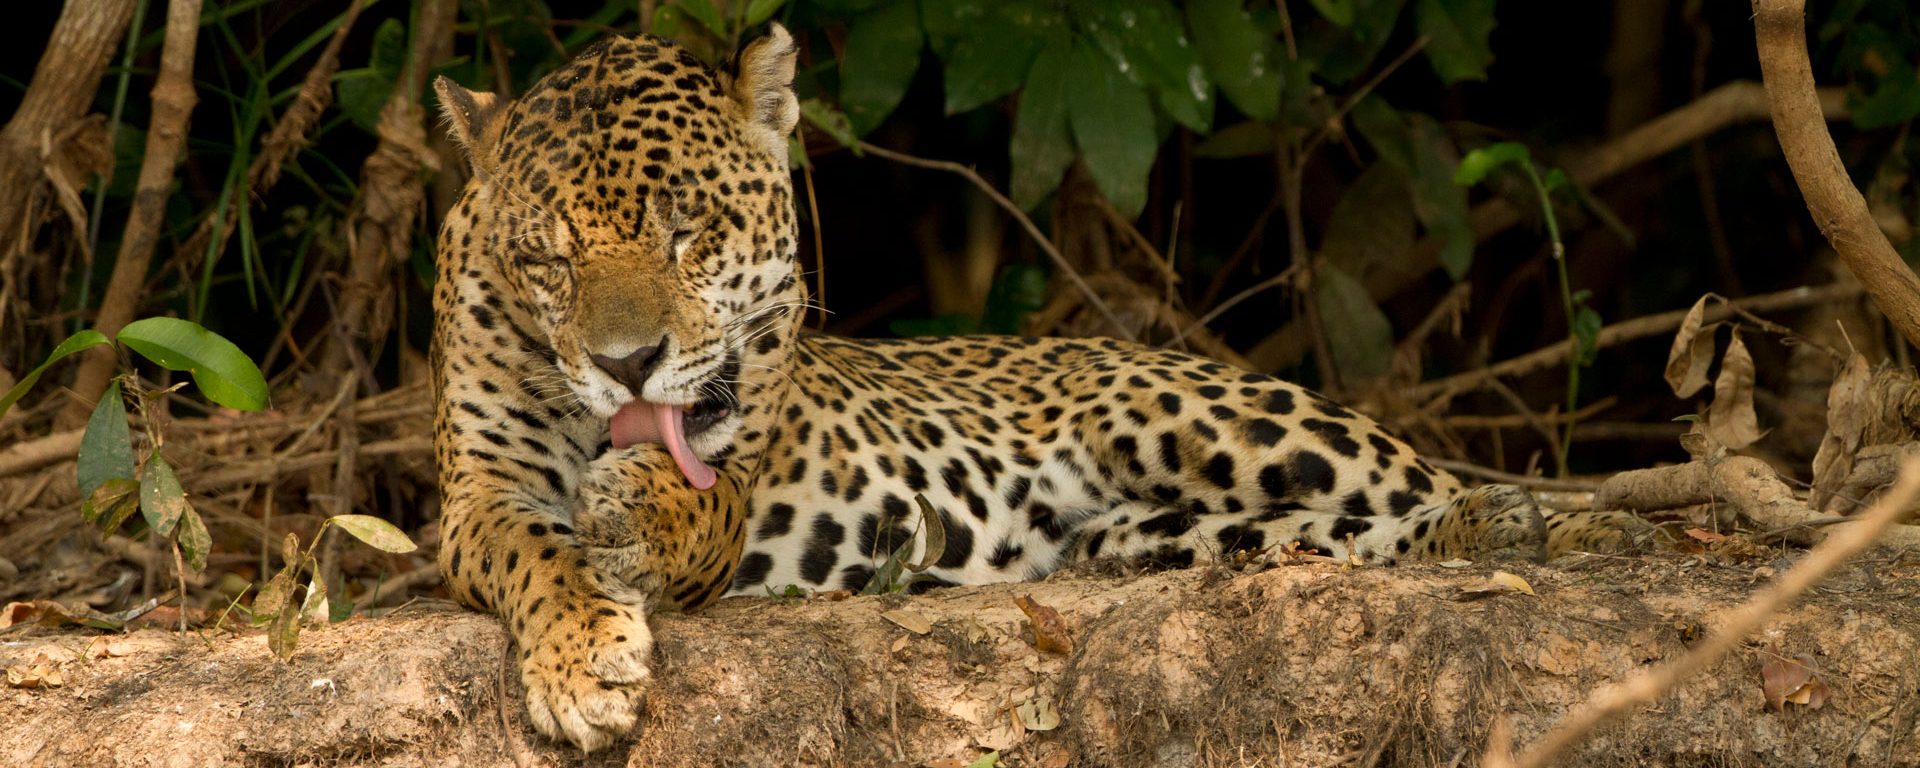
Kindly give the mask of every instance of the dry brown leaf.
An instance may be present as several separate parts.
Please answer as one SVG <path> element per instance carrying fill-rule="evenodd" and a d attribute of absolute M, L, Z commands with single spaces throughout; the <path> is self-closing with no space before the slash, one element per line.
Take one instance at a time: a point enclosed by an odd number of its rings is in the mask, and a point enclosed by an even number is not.
<path fill-rule="evenodd" d="M 1688 312 L 1674 338 L 1665 369 L 1665 378 L 1676 395 L 1683 398 L 1690 397 L 1706 386 L 1709 380 L 1707 374 L 1715 352 L 1714 331 L 1719 324 L 1703 327 L 1704 311 L 1710 296 L 1702 296 Z"/>
<path fill-rule="evenodd" d="M 883 618 L 917 635 L 924 635 L 930 632 L 932 627 L 931 622 L 921 613 L 908 609 L 896 609 L 880 614 Z"/>
<path fill-rule="evenodd" d="M 89 641 L 84 653 L 85 658 L 95 659 L 127 656 L 136 648 L 131 642 L 119 637 L 107 637 L 103 636 L 94 638 Z"/>
<path fill-rule="evenodd" d="M 8 685 L 12 687 L 30 689 L 49 687 L 58 687 L 64 685 L 64 675 L 58 664 L 41 652 L 30 663 L 6 667 L 5 674 Z"/>
<path fill-rule="evenodd" d="M 1470 601 L 1503 594 L 1520 593 L 1537 596 L 1530 584 L 1520 576 L 1502 571 L 1497 571 L 1485 580 L 1461 587 L 1454 599 L 1461 601 Z"/>
<path fill-rule="evenodd" d="M 1722 358 L 1720 372 L 1714 384 L 1714 399 L 1708 410 L 1707 429 L 1710 436 L 1729 449 L 1737 450 L 1753 443 L 1761 436 L 1754 408 L 1754 363 L 1736 327 L 1733 331 L 1729 347 Z"/>
<path fill-rule="evenodd" d="M 1835 490 L 1841 487 L 1852 471 L 1855 455 L 1859 449 L 1866 426 L 1872 416 L 1865 402 L 1871 375 L 1870 367 L 1864 356 L 1854 353 L 1836 377 L 1829 390 L 1827 418 L 1828 425 L 1813 461 L 1813 487 L 1808 504 L 1817 511 L 1830 512 Z"/>
<path fill-rule="evenodd" d="M 1814 659 L 1808 654 L 1800 653 L 1789 659 L 1769 650 L 1769 659 L 1761 666 L 1762 688 L 1770 710 L 1782 711 L 1786 703 L 1800 704 L 1816 709 L 1822 707 L 1830 694 L 1828 687 L 1819 677 Z"/>
<path fill-rule="evenodd" d="M 1038 651 L 1062 654 L 1070 654 L 1073 649 L 1073 643 L 1063 619 L 1055 609 L 1032 600 L 1029 596 L 1023 595 L 1015 598 L 1015 603 L 1028 617 L 1034 633 L 1034 646 Z"/>
<path fill-rule="evenodd" d="M 1685 535 L 1695 540 L 1705 543 L 1712 543 L 1722 541 L 1728 538 L 1727 535 L 1696 527 L 1691 527 L 1684 531 Z"/>
<path fill-rule="evenodd" d="M 927 768 L 966 768 L 970 765 L 969 761 L 957 758 L 940 758 L 927 763 Z"/>
<path fill-rule="evenodd" d="M 1073 753 L 1063 749 L 1049 754 L 1045 757 L 1040 759 L 1037 764 L 1039 768 L 1066 768 L 1072 761 Z"/>
<path fill-rule="evenodd" d="M 1015 714 L 1022 726 L 1029 731 L 1051 731 L 1061 724 L 1061 717 L 1050 697 L 1039 696 L 1023 702 L 1015 708 Z"/>
<path fill-rule="evenodd" d="M 1570 639 L 1557 635 L 1550 635 L 1537 655 L 1536 666 L 1543 671 L 1557 675 L 1571 674 L 1578 669 L 1581 655 L 1581 646 Z"/>
<path fill-rule="evenodd" d="M 847 599 L 853 595 L 852 590 L 842 589 L 820 592 L 813 592 L 812 598 L 818 600 L 822 600 L 830 602 L 837 602 Z"/>

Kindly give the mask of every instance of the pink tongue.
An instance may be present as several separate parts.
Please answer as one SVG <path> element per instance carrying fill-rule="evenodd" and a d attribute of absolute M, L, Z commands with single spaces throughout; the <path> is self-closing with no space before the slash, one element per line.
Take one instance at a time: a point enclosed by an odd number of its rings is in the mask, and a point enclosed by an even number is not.
<path fill-rule="evenodd" d="M 703 463 L 686 442 L 684 423 L 685 410 L 677 406 L 654 404 L 635 399 L 620 407 L 610 420 L 611 439 L 615 448 L 624 448 L 641 443 L 654 442 L 663 443 L 689 483 L 699 490 L 709 489 L 717 483 L 717 475 L 713 469 Z"/>

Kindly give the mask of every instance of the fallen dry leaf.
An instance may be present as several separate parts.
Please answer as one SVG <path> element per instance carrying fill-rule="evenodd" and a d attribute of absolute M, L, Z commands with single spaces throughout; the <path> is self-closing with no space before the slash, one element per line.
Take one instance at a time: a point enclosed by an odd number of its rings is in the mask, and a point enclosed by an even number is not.
<path fill-rule="evenodd" d="M 1051 753 L 1037 761 L 1038 768 L 1066 768 L 1072 761 L 1073 753 L 1063 749 Z"/>
<path fill-rule="evenodd" d="M 1062 719 L 1051 699 L 1045 696 L 1039 696 L 1023 702 L 1015 708 L 1015 713 L 1024 727 L 1030 731 L 1049 731 L 1058 727 Z"/>
<path fill-rule="evenodd" d="M 967 760 L 956 758 L 940 758 L 927 763 L 927 768 L 966 768 L 971 764 Z"/>
<path fill-rule="evenodd" d="M 1691 527 L 1684 530 L 1685 535 L 1695 540 L 1705 543 L 1712 543 L 1722 541 L 1728 538 L 1727 535 L 1711 531 L 1696 527 Z"/>
<path fill-rule="evenodd" d="M 1537 596 L 1530 584 L 1522 577 L 1503 571 L 1496 571 L 1485 580 L 1462 586 L 1453 599 L 1460 601 L 1470 601 L 1503 594 L 1520 593 Z"/>
<path fill-rule="evenodd" d="M 1812 464 L 1813 474 L 1809 506 L 1818 511 L 1829 511 L 1835 490 L 1840 489 L 1852 470 L 1855 455 L 1860 449 L 1866 426 L 1873 418 L 1866 400 L 1872 371 L 1865 357 L 1856 351 L 1837 375 L 1828 392 L 1827 427 Z"/>
<path fill-rule="evenodd" d="M 38 655 L 28 664 L 10 666 L 4 671 L 9 686 L 18 688 L 29 689 L 48 687 L 59 687 L 64 685 L 64 675 L 58 664 L 43 653 Z"/>
<path fill-rule="evenodd" d="M 1073 649 L 1073 643 L 1063 619 L 1055 609 L 1032 600 L 1030 596 L 1023 595 L 1015 598 L 1016 605 L 1027 615 L 1034 633 L 1034 646 L 1038 651 L 1062 654 L 1070 654 Z"/>
<path fill-rule="evenodd" d="M 929 620 L 921 613 L 908 609 L 897 609 L 880 614 L 883 618 L 915 634 L 924 635 L 931 631 L 932 626 Z"/>
<path fill-rule="evenodd" d="M 84 654 L 86 658 L 95 659 L 127 656 L 136 648 L 133 643 L 120 637 L 95 637 L 89 641 Z"/>
<path fill-rule="evenodd" d="M 1808 654 L 1802 653 L 1788 659 L 1769 649 L 1769 659 L 1761 667 L 1763 693 L 1766 697 L 1768 708 L 1774 711 L 1782 711 L 1787 703 L 1801 704 L 1813 709 L 1821 709 L 1830 694 L 1829 688 L 1819 677 L 1814 659 Z"/>
<path fill-rule="evenodd" d="M 1706 429 L 1716 441 L 1732 450 L 1743 448 L 1758 440 L 1761 436 L 1754 407 L 1754 362 L 1735 326 L 1728 348 L 1722 358 L 1719 375 L 1714 384 L 1714 399 L 1708 409 Z"/>
<path fill-rule="evenodd" d="M 1665 378 L 1676 395 L 1683 398 L 1690 397 L 1708 384 L 1707 372 L 1715 352 L 1714 331 L 1719 325 L 1703 327 L 1704 311 L 1710 296 L 1702 296 L 1688 312 L 1674 338 L 1665 369 Z"/>

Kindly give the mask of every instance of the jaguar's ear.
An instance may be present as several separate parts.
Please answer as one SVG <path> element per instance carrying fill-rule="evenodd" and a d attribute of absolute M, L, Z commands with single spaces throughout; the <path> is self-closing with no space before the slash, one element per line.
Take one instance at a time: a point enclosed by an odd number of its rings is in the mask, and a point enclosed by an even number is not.
<path fill-rule="evenodd" d="M 489 157 L 497 138 L 494 122 L 503 110 L 503 102 L 494 93 L 469 91 L 443 75 L 435 79 L 434 86 L 439 98 L 444 119 L 457 143 L 462 147 L 477 174 L 481 170 L 482 158 Z"/>
<path fill-rule="evenodd" d="M 767 35 L 749 44 L 739 56 L 731 94 L 752 124 L 771 133 L 768 150 L 785 156 L 786 138 L 793 130 L 799 118 L 799 104 L 792 88 L 797 52 L 792 36 L 778 23 L 772 25 Z"/>

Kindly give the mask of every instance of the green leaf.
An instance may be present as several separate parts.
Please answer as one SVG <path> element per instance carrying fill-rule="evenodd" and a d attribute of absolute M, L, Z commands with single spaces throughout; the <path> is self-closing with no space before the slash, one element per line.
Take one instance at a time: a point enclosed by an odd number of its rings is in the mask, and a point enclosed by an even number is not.
<path fill-rule="evenodd" d="M 139 510 L 139 482 L 131 478 L 122 477 L 105 480 L 92 491 L 82 503 L 83 520 L 97 525 L 102 531 L 104 536 L 110 536 L 117 531 L 131 515 Z"/>
<path fill-rule="evenodd" d="M 1203 134 L 1210 129 L 1213 111 L 1212 86 L 1201 64 L 1197 50 L 1186 37 L 1180 13 L 1166 0 L 1085 0 L 1072 4 L 1084 30 L 1130 81 L 1150 91 L 1161 108 L 1172 119 Z"/>
<path fill-rule="evenodd" d="M 220 405 L 244 411 L 258 411 L 266 405 L 268 392 L 264 377 L 254 363 L 230 341 L 192 322 L 175 318 L 155 317 L 136 321 L 125 326 L 118 335 L 119 342 L 169 370 L 191 372 L 193 379 L 207 398 Z"/>
<path fill-rule="evenodd" d="M 116 379 L 96 403 L 85 429 L 76 462 L 79 488 L 83 496 L 89 496 L 106 480 L 118 478 L 132 478 L 135 470 L 132 442 L 120 383 Z"/>
<path fill-rule="evenodd" d="M 920 7 L 928 43 L 944 62 L 945 111 L 950 115 L 971 110 L 1008 94 L 1019 88 L 1043 45 L 1065 28 L 1066 18 L 1057 7 L 1035 0 L 925 0 Z"/>
<path fill-rule="evenodd" d="M 294 566 L 290 563 L 258 589 L 251 608 L 255 626 L 267 623 L 279 614 L 285 607 L 292 592 L 296 575 Z"/>
<path fill-rule="evenodd" d="M 1542 185 L 1550 195 L 1559 190 L 1571 187 L 1572 183 L 1569 177 L 1563 169 L 1555 167 L 1547 170 L 1542 179 Z"/>
<path fill-rule="evenodd" d="M 1033 264 L 1007 264 L 999 270 L 990 288 L 981 323 L 983 331 L 996 334 L 1017 334 L 1021 332 L 1028 316 L 1042 308 L 1046 302 L 1049 281 L 1047 271 Z"/>
<path fill-rule="evenodd" d="M 967 768 L 998 768 L 1000 753 L 996 750 L 987 753 L 981 756 L 967 766 Z"/>
<path fill-rule="evenodd" d="M 140 507 L 149 526 L 158 536 L 169 536 L 187 509 L 185 494 L 173 469 L 158 451 L 150 455 L 141 472 L 140 481 Z"/>
<path fill-rule="evenodd" d="M 1070 59 L 1067 76 L 1069 122 L 1077 146 L 1097 187 L 1123 216 L 1130 219 L 1137 216 L 1146 203 L 1148 178 L 1157 150 L 1152 114 L 1146 95 L 1120 73 L 1110 59 L 1091 46 L 1076 42 Z"/>
<path fill-rule="evenodd" d="M 1484 80 L 1493 56 L 1489 43 L 1490 34 L 1495 25 L 1494 0 L 1418 0 L 1416 6 L 1416 25 L 1419 32 L 1430 39 L 1424 50 L 1429 61 L 1443 82 L 1448 85 L 1464 80 Z"/>
<path fill-rule="evenodd" d="M 1365 72 L 1376 59 L 1390 38 L 1402 13 L 1406 0 L 1348 0 L 1343 3 L 1353 9 L 1353 22 L 1342 27 L 1331 23 L 1316 23 L 1299 32 L 1300 59 L 1316 62 L 1315 75 L 1334 85 L 1344 85 Z"/>
<path fill-rule="evenodd" d="M 1468 218 L 1467 189 L 1454 183 L 1457 149 L 1436 120 L 1424 114 L 1411 113 L 1407 125 L 1407 134 L 1412 152 L 1415 212 L 1430 235 L 1439 239 L 1442 244 L 1440 259 L 1447 272 L 1456 281 L 1464 277 L 1472 262 L 1475 237 Z"/>
<path fill-rule="evenodd" d="M 1350 113 L 1355 128 L 1382 160 L 1392 163 L 1406 173 L 1415 173 L 1416 161 L 1409 128 L 1405 119 L 1383 99 L 1377 95 L 1366 97 L 1356 104 Z"/>
<path fill-rule="evenodd" d="M 764 23 L 772 17 L 784 4 L 786 0 L 751 0 L 747 6 L 745 17 L 745 26 L 752 27 Z"/>
<path fill-rule="evenodd" d="M 382 111 L 395 86 L 395 80 L 384 76 L 370 67 L 338 72 L 334 78 L 335 98 L 342 112 L 357 126 L 370 133 L 376 132 Z"/>
<path fill-rule="evenodd" d="M 1278 117 L 1281 86 L 1280 57 L 1273 38 L 1254 22 L 1243 6 L 1242 0 L 1192 0 L 1187 7 L 1188 20 L 1206 72 L 1240 111 L 1255 120 L 1272 121 Z"/>
<path fill-rule="evenodd" d="M 919 63 L 922 42 L 916 2 L 896 2 L 886 4 L 855 19 L 848 34 L 840 66 L 841 83 L 840 102 L 850 121 L 856 135 L 864 135 L 880 125 L 905 94 Z"/>
<path fill-rule="evenodd" d="M 40 365 L 31 370 L 23 377 L 0 398 L 0 415 L 4 415 L 38 380 L 45 371 L 56 362 L 74 353 L 97 346 L 110 343 L 109 339 L 98 331 L 91 329 L 84 329 L 73 334 L 59 344 Z"/>
<path fill-rule="evenodd" d="M 405 534 L 392 524 L 378 517 L 354 514 L 332 516 L 328 522 L 344 530 L 363 542 L 383 551 L 395 553 L 413 552 L 417 547 Z"/>
<path fill-rule="evenodd" d="M 809 98 L 800 103 L 801 113 L 808 123 L 826 133 L 843 146 L 853 149 L 857 155 L 859 140 L 846 115 L 825 102 Z"/>
<path fill-rule="evenodd" d="M 1009 147 L 1011 177 L 1009 182 L 1011 199 L 1023 209 L 1031 210 L 1056 188 L 1075 155 L 1069 128 L 1067 74 L 1072 48 L 1066 35 L 1057 35 L 1044 47 L 1034 61 L 1018 101 Z"/>
<path fill-rule="evenodd" d="M 677 0 L 676 6 L 689 16 L 698 21 L 716 36 L 726 36 L 727 32 L 724 16 L 712 0 Z"/>
<path fill-rule="evenodd" d="M 1393 338 L 1391 324 L 1358 279 L 1329 263 L 1314 272 L 1314 299 L 1318 305 L 1335 366 L 1344 381 L 1357 382 L 1377 377 L 1388 371 L 1393 351 Z"/>
<path fill-rule="evenodd" d="M 1515 142 L 1503 142 L 1472 150 L 1462 159 L 1454 176 L 1454 183 L 1467 188 L 1481 183 L 1493 170 L 1508 165 L 1527 167 L 1531 165 L 1530 152 L 1525 145 Z"/>
<path fill-rule="evenodd" d="M 301 606 L 288 599 L 275 615 L 267 634 L 270 650 L 281 660 L 289 660 L 296 650 L 301 624 L 300 620 Z"/>
<path fill-rule="evenodd" d="M 186 566 L 193 572 L 197 573 L 204 570 L 211 547 L 210 535 L 200 515 L 189 504 L 184 506 L 183 512 L 178 528 L 179 533 L 177 540 L 181 548 Z"/>
<path fill-rule="evenodd" d="M 407 62 L 408 50 L 407 31 L 403 22 L 397 18 L 389 18 L 378 27 L 375 34 L 369 64 L 369 68 L 377 72 L 389 81 L 397 81 L 403 73 Z"/>
<path fill-rule="evenodd" d="M 1326 261 L 1346 273 L 1363 279 L 1376 269 L 1394 267 L 1403 262 L 1415 243 L 1416 219 L 1409 180 L 1393 163 L 1381 161 L 1367 168 L 1346 190 L 1334 208 L 1321 243 L 1321 252 Z"/>
<path fill-rule="evenodd" d="M 1337 26 L 1343 28 L 1351 27 L 1355 22 L 1355 11 L 1354 0 L 1310 0 L 1312 4 L 1322 17 Z"/>
<path fill-rule="evenodd" d="M 1598 312 L 1587 306 L 1581 305 L 1576 308 L 1572 329 L 1575 342 L 1575 362 L 1582 367 L 1591 366 L 1597 358 L 1597 337 L 1604 324 L 1602 318 Z"/>
<path fill-rule="evenodd" d="M 1195 157 L 1214 159 L 1228 159 L 1257 156 L 1270 155 L 1277 149 L 1276 131 L 1271 123 L 1248 120 L 1221 129 L 1194 147 L 1193 153 Z"/>

